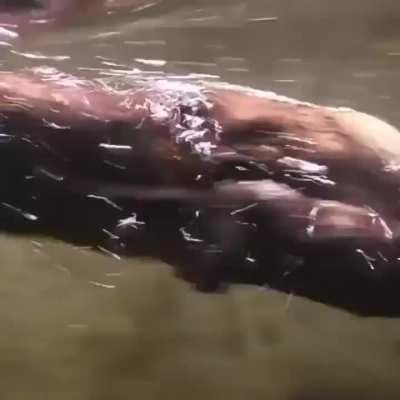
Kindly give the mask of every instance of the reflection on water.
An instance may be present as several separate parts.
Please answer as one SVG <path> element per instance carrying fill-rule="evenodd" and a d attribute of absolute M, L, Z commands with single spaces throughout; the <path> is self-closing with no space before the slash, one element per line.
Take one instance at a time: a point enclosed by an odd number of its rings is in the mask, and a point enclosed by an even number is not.
<path fill-rule="evenodd" d="M 58 398 L 125 398 L 130 395 L 147 398 L 168 397 L 223 397 L 242 398 L 246 396 L 297 399 L 341 398 L 394 399 L 398 398 L 399 328 L 398 320 L 362 319 L 334 309 L 272 291 L 238 286 L 221 296 L 200 294 L 190 290 L 186 284 L 174 279 L 168 267 L 143 259 L 120 260 L 40 237 L 24 238 L 1 236 L 2 280 L 2 325 L 6 331 L 1 346 L 2 389 L 5 398 L 42 397 L 47 392 Z M 399 126 L 398 95 L 394 82 L 398 81 L 398 32 L 391 28 L 398 7 L 396 2 L 387 1 L 376 10 L 375 2 L 353 0 L 334 5 L 327 1 L 199 1 L 189 4 L 177 4 L 164 12 L 155 10 L 130 23 L 124 18 L 46 35 L 14 48 L 4 48 L 3 68 L 47 65 L 90 78 L 125 76 L 128 70 L 134 81 L 136 69 L 155 75 L 166 72 L 177 75 L 198 74 L 209 79 L 221 79 L 326 104 L 353 106 L 380 116 Z"/>

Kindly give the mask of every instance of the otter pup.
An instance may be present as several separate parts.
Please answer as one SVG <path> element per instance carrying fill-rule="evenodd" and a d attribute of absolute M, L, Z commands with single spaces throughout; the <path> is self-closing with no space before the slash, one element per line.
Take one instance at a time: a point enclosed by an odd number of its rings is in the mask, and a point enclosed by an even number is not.
<path fill-rule="evenodd" d="M 298 101 L 267 92 L 220 83 L 195 82 L 183 83 L 170 80 L 138 81 L 129 88 L 118 89 L 104 82 L 83 80 L 52 69 L 0 73 L 0 113 L 2 120 L 0 139 L 0 181 L 4 189 L 0 196 L 1 224 L 6 229 L 34 229 L 102 247 L 119 254 L 143 253 L 157 256 L 178 267 L 179 273 L 203 289 L 215 289 L 227 281 L 267 285 L 345 307 L 358 312 L 396 314 L 400 309 L 396 293 L 400 282 L 398 240 L 398 210 L 397 206 L 400 136 L 394 127 L 374 117 L 351 110 L 325 107 Z"/>

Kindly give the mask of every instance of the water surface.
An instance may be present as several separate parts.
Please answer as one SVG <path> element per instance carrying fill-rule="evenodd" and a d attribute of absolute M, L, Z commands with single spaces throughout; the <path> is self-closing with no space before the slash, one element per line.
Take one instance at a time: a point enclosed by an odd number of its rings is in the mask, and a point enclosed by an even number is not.
<path fill-rule="evenodd" d="M 57 399 L 198 398 L 264 398 L 297 400 L 338 399 L 397 399 L 399 394 L 400 325 L 397 319 L 362 318 L 337 309 L 267 289 L 236 285 L 224 294 L 201 294 L 175 277 L 171 268 L 157 261 L 146 259 L 117 260 L 111 256 L 44 237 L 17 237 L 2 233 L 0 240 L 1 279 L 0 288 L 1 299 L 0 318 L 2 327 L 0 391 L 3 399 L 18 399 L 52 397 Z M 117 19 L 103 19 L 96 24 L 80 24 L 65 31 L 43 35 L 19 47 L 4 50 L 3 68 L 47 65 L 89 78 L 126 77 L 135 80 L 135 70 L 145 71 L 149 76 L 201 74 L 208 79 L 222 79 L 328 105 L 344 105 L 370 112 L 400 126 L 399 99 L 400 32 L 396 16 L 400 10 L 396 1 L 354 0 L 331 2 L 327 0 L 283 0 L 213 1 L 200 0 L 191 2 L 171 1 L 165 9 L 151 8 L 145 14 Z"/>

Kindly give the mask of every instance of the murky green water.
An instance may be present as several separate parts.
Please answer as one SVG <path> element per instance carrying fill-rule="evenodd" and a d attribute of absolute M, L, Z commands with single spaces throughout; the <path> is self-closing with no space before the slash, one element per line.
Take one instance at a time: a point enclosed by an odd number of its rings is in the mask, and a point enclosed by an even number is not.
<path fill-rule="evenodd" d="M 0 238 L 0 322 L 2 329 L 0 344 L 0 398 L 5 399 L 248 399 L 332 400 L 355 399 L 398 399 L 400 395 L 400 323 L 397 319 L 361 318 L 342 311 L 302 299 L 252 287 L 236 286 L 223 295 L 207 295 L 196 292 L 175 277 L 169 267 L 156 261 L 139 259 L 118 261 L 111 257 L 45 238 L 15 237 L 4 234 Z M 191 73 L 206 74 L 208 79 L 221 78 L 235 83 L 246 84 L 325 104 L 351 106 L 383 117 L 400 126 L 398 81 L 400 76 L 400 30 L 397 17 L 400 7 L 396 1 L 351 0 L 332 2 L 328 0 L 232 0 L 180 2 L 171 0 L 163 14 L 155 8 L 139 19 L 105 20 L 95 26 L 84 26 L 41 37 L 6 57 L 4 64 L 13 68 L 44 64 L 89 77 L 104 77 L 130 74 L 134 80 L 134 68 L 184 75 Z M 40 54 L 49 58 L 34 59 L 26 54 Z"/>

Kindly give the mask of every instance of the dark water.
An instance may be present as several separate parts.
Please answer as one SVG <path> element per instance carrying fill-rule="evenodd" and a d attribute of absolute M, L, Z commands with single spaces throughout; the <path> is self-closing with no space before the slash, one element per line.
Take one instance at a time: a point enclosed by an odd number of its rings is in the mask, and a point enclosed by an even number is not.
<path fill-rule="evenodd" d="M 79 399 L 160 398 L 265 398 L 303 400 L 310 399 L 397 399 L 399 394 L 400 326 L 396 319 L 361 318 L 340 310 L 265 289 L 236 285 L 223 295 L 210 295 L 194 292 L 188 284 L 176 279 L 168 266 L 149 259 L 118 259 L 43 237 L 16 237 L 4 234 L 0 240 L 2 266 L 0 290 L 2 301 L 0 316 L 3 328 L 0 387 L 4 399 L 55 397 Z M 372 113 L 400 126 L 397 89 L 400 40 L 396 15 L 400 7 L 393 1 L 347 1 L 254 1 L 245 2 L 223 1 L 171 2 L 166 9 L 150 9 L 138 18 L 104 19 L 91 26 L 80 25 L 65 31 L 43 36 L 12 52 L 6 51 L 5 68 L 47 65 L 87 77 L 125 76 L 133 67 L 185 75 L 192 73 L 206 74 L 209 80 L 218 76 L 227 81 L 243 84 L 329 105 L 346 105 Z"/>

